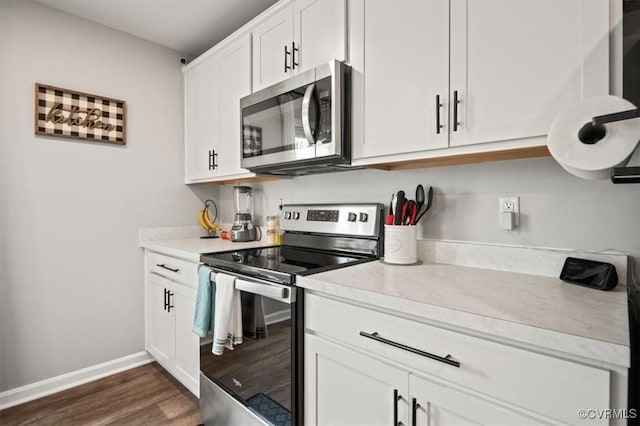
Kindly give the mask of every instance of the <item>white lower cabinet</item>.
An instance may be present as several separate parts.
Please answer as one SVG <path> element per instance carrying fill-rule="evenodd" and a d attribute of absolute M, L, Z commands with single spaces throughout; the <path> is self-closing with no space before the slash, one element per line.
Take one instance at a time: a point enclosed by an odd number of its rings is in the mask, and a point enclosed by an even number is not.
<path fill-rule="evenodd" d="M 171 374 L 193 393 L 199 396 L 199 358 L 200 340 L 198 336 L 192 332 L 197 282 L 188 285 L 172 280 L 174 274 L 179 273 L 183 268 L 167 269 L 166 275 L 155 270 L 158 261 L 160 265 L 180 264 L 182 266 L 198 266 L 194 264 L 155 253 L 147 253 L 146 289 L 146 350 Z"/>
<path fill-rule="evenodd" d="M 305 424 L 310 425 L 360 425 L 365 426 L 410 425 L 440 426 L 485 425 L 530 425 L 543 424 L 515 411 L 491 403 L 455 389 L 445 382 L 432 381 L 369 356 L 313 335 L 307 335 L 305 342 L 306 360 L 306 415 Z"/>
<path fill-rule="evenodd" d="M 607 409 L 619 405 L 611 388 L 611 372 L 606 369 L 438 327 L 406 318 L 407 313 L 396 315 L 324 296 L 308 291 L 305 296 L 305 418 L 307 425 L 463 425 L 600 424 L 609 424 L 607 419 L 579 419 L 579 409 Z"/>
<path fill-rule="evenodd" d="M 408 407 L 407 403 L 408 387 L 408 372 L 384 363 L 374 358 L 349 349 L 313 335 L 305 336 L 305 425 L 382 425 L 386 426 L 394 424 L 394 413 L 397 420 L 407 425 Z M 397 401 L 397 413 L 393 410 Z M 396 401 L 397 397 L 403 398 Z"/>
<path fill-rule="evenodd" d="M 454 425 L 458 426 L 475 425 L 539 425 L 548 423 L 541 421 L 537 421 L 521 413 L 481 399 L 467 393 L 457 390 L 446 383 L 439 383 L 409 373 L 409 397 L 410 417 L 413 425 L 445 426 Z"/>

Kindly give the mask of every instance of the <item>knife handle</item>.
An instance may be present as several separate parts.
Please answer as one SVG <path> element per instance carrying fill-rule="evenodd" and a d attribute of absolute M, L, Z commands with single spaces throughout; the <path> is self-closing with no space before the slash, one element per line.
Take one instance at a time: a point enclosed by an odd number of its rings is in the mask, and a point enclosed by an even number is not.
<path fill-rule="evenodd" d="M 399 191 L 397 195 L 397 202 L 395 212 L 395 216 L 394 225 L 402 225 L 403 213 L 403 211 L 404 205 L 406 201 L 404 193 L 404 191 Z"/>

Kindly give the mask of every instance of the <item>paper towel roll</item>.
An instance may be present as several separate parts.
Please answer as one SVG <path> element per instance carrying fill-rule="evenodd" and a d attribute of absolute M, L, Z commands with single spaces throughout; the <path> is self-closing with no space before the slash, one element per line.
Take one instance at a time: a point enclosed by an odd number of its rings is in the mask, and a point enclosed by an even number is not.
<path fill-rule="evenodd" d="M 591 122 L 593 117 L 634 109 L 635 105 L 624 99 L 614 96 L 599 96 L 585 99 L 581 102 L 566 109 L 558 115 L 552 124 L 547 139 L 548 149 L 553 157 L 567 171 L 581 178 L 595 180 L 609 179 L 611 168 L 620 165 L 624 165 L 640 141 L 640 118 L 636 118 L 612 123 L 605 124 L 606 136 L 594 144 L 584 144 L 578 137 L 579 130 L 587 123 Z"/>

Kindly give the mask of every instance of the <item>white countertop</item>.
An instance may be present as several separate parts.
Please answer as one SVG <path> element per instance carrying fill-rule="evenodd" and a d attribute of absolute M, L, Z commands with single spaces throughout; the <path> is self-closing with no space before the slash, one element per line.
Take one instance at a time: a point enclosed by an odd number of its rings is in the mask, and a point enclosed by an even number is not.
<path fill-rule="evenodd" d="M 266 246 L 267 244 L 261 241 L 247 242 L 233 242 L 219 238 L 213 239 L 202 239 L 193 237 L 191 238 L 149 241 L 141 243 L 141 247 L 160 253 L 198 263 L 200 260 L 200 254 L 205 253 L 250 248 L 255 247 Z"/>
<path fill-rule="evenodd" d="M 626 287 L 620 285 L 610 292 L 600 291 L 562 282 L 557 278 L 437 263 L 426 263 L 414 266 L 397 266 L 376 261 L 299 278 L 296 284 L 307 289 L 395 311 L 437 323 L 442 326 L 462 327 L 480 333 L 529 345 L 625 367 L 629 367 L 629 329 L 627 311 Z"/>
<path fill-rule="evenodd" d="M 622 281 L 614 290 L 605 292 L 566 283 L 554 278 L 568 252 L 557 250 L 530 250 L 515 247 L 429 240 L 420 240 L 419 246 L 420 257 L 430 260 L 420 265 L 412 266 L 389 265 L 376 261 L 298 278 L 296 284 L 307 289 L 393 311 L 442 326 L 515 342 L 521 345 L 564 353 L 576 357 L 623 367 L 629 367 L 630 357 L 626 288 L 622 277 L 626 276 L 626 255 L 580 253 L 585 257 L 615 263 Z M 197 263 L 202 253 L 266 246 L 264 241 L 240 243 L 219 239 L 200 239 L 202 232 L 198 227 L 174 227 L 170 228 L 148 228 L 140 230 L 140 247 Z M 525 269 L 528 273 L 512 272 Z"/>
<path fill-rule="evenodd" d="M 233 242 L 219 238 L 200 238 L 204 232 L 197 226 L 185 226 L 181 227 L 145 228 L 140 230 L 140 246 L 145 249 L 197 263 L 200 263 L 200 254 L 212 252 L 220 252 L 224 251 L 257 247 L 268 245 L 265 240 L 249 242 Z"/>

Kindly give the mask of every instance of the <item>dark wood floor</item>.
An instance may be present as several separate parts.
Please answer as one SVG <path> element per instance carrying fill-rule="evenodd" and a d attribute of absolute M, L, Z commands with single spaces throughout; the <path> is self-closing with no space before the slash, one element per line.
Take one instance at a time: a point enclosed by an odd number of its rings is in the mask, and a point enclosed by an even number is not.
<path fill-rule="evenodd" d="M 160 366 L 155 362 L 117 374 L 36 400 L 0 411 L 0 425 L 177 425 L 194 426 L 200 423 L 198 399 Z"/>

